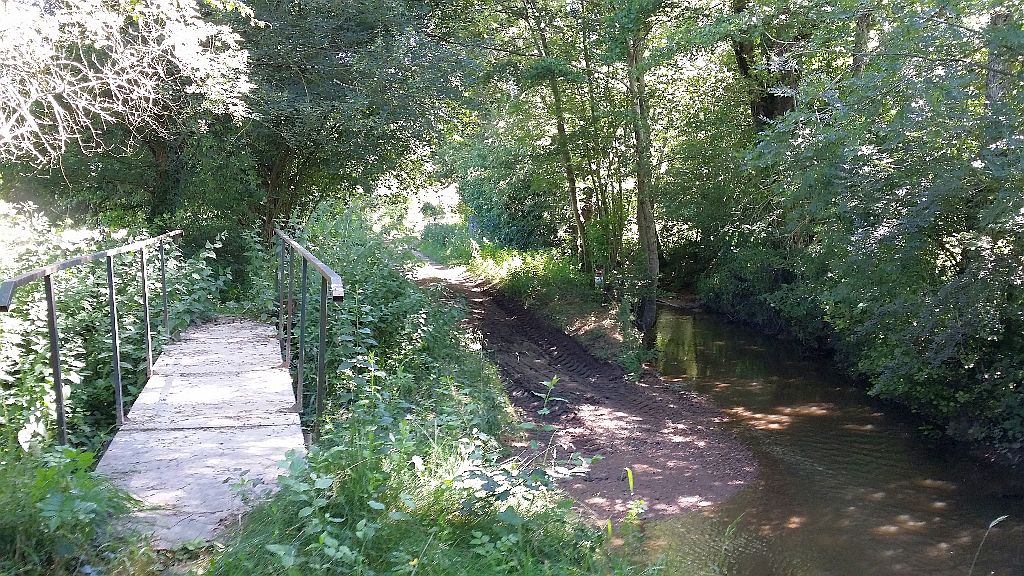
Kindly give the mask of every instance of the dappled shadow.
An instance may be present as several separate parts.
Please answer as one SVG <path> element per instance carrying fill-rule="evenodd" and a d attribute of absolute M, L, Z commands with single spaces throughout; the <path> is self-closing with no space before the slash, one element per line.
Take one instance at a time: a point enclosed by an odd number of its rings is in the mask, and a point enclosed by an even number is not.
<path fill-rule="evenodd" d="M 621 518 L 629 512 L 631 501 L 644 500 L 649 518 L 696 510 L 724 500 L 752 482 L 756 475 L 753 457 L 740 442 L 717 425 L 725 416 L 702 395 L 670 389 L 657 377 L 647 373 L 639 382 L 631 382 L 620 367 L 592 356 L 580 343 L 518 304 L 448 268 L 429 265 L 418 274 L 421 282 L 443 281 L 467 304 L 469 320 L 483 337 L 485 349 L 499 367 L 511 399 L 526 420 L 555 427 L 554 431 L 534 435 L 566 457 L 573 452 L 601 456 L 586 476 L 563 479 L 562 484 L 578 503 L 598 518 Z M 543 383 L 557 377 L 557 383 L 546 405 L 543 398 L 546 389 Z M 632 493 L 626 468 L 633 474 Z"/>

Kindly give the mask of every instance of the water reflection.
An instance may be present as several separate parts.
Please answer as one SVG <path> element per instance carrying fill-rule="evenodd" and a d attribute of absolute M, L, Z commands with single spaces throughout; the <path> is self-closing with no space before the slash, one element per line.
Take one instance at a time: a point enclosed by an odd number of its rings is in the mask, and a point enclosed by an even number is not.
<path fill-rule="evenodd" d="M 790 343 L 766 337 L 706 315 L 665 310 L 658 319 L 657 336 L 661 371 L 669 380 L 712 396 L 728 416 L 730 425 L 753 448 L 762 469 L 759 481 L 729 502 L 649 527 L 651 553 L 666 556 L 668 573 L 728 573 L 742 575 L 967 575 L 986 528 L 994 518 L 1008 513 L 1011 517 L 991 530 L 972 573 L 1000 575 L 1024 574 L 1024 489 L 1018 479 L 1003 469 L 982 465 L 961 456 L 939 453 L 922 443 L 909 425 L 883 413 L 828 364 L 806 360 Z"/>

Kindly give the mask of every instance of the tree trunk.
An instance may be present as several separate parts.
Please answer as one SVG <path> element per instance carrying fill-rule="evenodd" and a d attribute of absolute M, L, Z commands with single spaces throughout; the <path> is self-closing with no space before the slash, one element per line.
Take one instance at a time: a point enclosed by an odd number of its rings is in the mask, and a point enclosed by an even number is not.
<path fill-rule="evenodd" d="M 589 38 L 591 33 L 590 18 L 586 11 L 586 3 L 583 2 L 581 16 L 581 51 L 584 63 L 586 79 L 586 86 L 591 134 L 588 164 L 591 173 L 598 224 L 602 228 L 605 244 L 604 264 L 606 272 L 614 267 L 613 232 L 609 226 L 608 183 L 602 172 L 602 162 L 607 156 L 606 150 L 601 141 L 603 127 L 598 114 L 595 74 L 593 66 L 593 58 Z"/>
<path fill-rule="evenodd" d="M 1005 94 L 1009 88 L 1013 79 L 1010 74 L 1012 66 L 1013 52 L 1000 43 L 998 37 L 1002 31 L 1013 25 L 1013 18 L 1010 12 L 999 10 L 991 15 L 988 30 L 991 36 L 989 41 L 987 61 L 988 71 L 986 76 L 985 89 L 987 119 L 984 128 L 983 146 L 992 154 L 991 146 L 1004 138 L 1006 127 Z"/>
<path fill-rule="evenodd" d="M 627 57 L 628 91 L 632 106 L 632 122 L 636 160 L 636 216 L 644 277 L 640 289 L 636 311 L 637 327 L 643 332 L 645 345 L 649 346 L 653 344 L 658 279 L 660 274 L 657 231 L 653 207 L 653 200 L 651 187 L 653 175 L 650 123 L 645 81 L 645 73 L 642 68 L 645 33 L 639 33 L 630 42 Z"/>
<path fill-rule="evenodd" d="M 562 160 L 566 180 L 570 211 L 574 220 L 576 232 L 576 241 L 581 271 L 588 276 L 593 274 L 593 266 L 586 234 L 586 226 L 580 210 L 576 177 L 568 144 L 568 140 L 565 125 L 561 91 L 557 79 L 551 78 L 550 85 L 553 96 L 559 152 Z"/>
<path fill-rule="evenodd" d="M 862 7 L 856 19 L 851 70 L 851 75 L 854 77 L 859 76 L 863 71 L 866 63 L 868 46 L 871 28 L 873 24 L 873 14 L 870 8 L 866 5 Z"/>
<path fill-rule="evenodd" d="M 549 80 L 549 87 L 552 93 L 553 105 L 553 113 L 556 121 L 557 145 L 565 176 L 570 210 L 574 222 L 576 237 L 576 247 L 581 271 L 589 277 L 593 272 L 593 266 L 587 239 L 586 226 L 580 210 L 578 195 L 578 187 L 566 130 L 562 93 L 557 77 L 552 76 Z M 551 56 L 544 24 L 540 18 L 539 12 L 534 5 L 534 13 L 535 17 L 534 28 L 537 33 L 543 56 L 547 58 Z"/>
<path fill-rule="evenodd" d="M 289 147 L 284 146 L 274 157 L 270 164 L 263 166 L 263 183 L 266 193 L 266 202 L 264 208 L 262 231 L 264 239 L 271 239 L 278 218 L 287 213 L 287 207 L 289 191 L 292 181 L 292 169 L 293 155 Z"/>
<path fill-rule="evenodd" d="M 161 138 L 157 136 L 146 141 L 146 145 L 152 156 L 154 163 L 153 183 L 147 219 L 150 224 L 155 224 L 160 220 L 173 214 L 180 208 L 182 191 L 183 158 L 182 151 L 183 136 L 179 136 L 169 139 Z"/>
<path fill-rule="evenodd" d="M 740 75 L 749 81 L 750 109 L 753 126 L 756 133 L 762 132 L 769 122 L 796 108 L 795 93 L 799 83 L 799 72 L 795 70 L 786 70 L 778 74 L 777 78 L 759 78 L 754 74 L 755 46 L 755 38 L 751 37 L 748 30 L 732 38 L 733 51 Z M 763 52 L 768 57 L 784 58 L 792 49 L 792 43 L 784 42 L 775 42 L 769 35 L 761 34 L 757 39 Z M 732 0 L 731 7 L 734 13 L 739 14 L 745 12 L 748 6 L 748 0 Z M 787 89 L 786 93 L 779 93 L 777 86 L 782 86 Z"/>

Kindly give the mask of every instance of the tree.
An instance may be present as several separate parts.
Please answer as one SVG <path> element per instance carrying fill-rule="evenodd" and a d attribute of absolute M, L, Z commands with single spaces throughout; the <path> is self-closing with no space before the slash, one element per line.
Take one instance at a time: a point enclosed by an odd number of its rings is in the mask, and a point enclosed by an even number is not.
<path fill-rule="evenodd" d="M 370 194 L 378 180 L 396 171 L 411 158 L 421 156 L 438 135 L 452 98 L 457 98 L 462 68 L 459 52 L 439 46 L 429 35 L 432 8 L 426 3 L 409 0 L 377 0 L 359 4 L 321 0 L 286 1 L 256 1 L 253 6 L 256 17 L 266 25 L 253 28 L 239 21 L 240 31 L 250 46 L 253 79 L 259 88 L 253 92 L 254 124 L 246 131 L 266 201 L 262 209 L 263 233 L 268 236 L 276 219 L 299 209 L 307 209 L 327 195 Z"/>
<path fill-rule="evenodd" d="M 244 78 L 245 54 L 237 50 L 236 37 L 227 27 L 210 22 L 197 2 L 184 0 L 158 4 L 138 3 L 113 5 L 95 0 L 59 0 L 45 6 L 16 1 L 5 3 L 5 15 L 0 21 L 0 118 L 0 161 L 25 160 L 40 165 L 55 163 L 71 145 L 89 153 L 108 148 L 128 149 L 143 133 L 168 134 L 160 116 L 179 115 L 191 93 L 201 98 L 204 105 L 238 113 L 244 106 L 240 97 L 249 87 Z M 108 128 L 121 125 L 128 130 L 110 138 Z"/>

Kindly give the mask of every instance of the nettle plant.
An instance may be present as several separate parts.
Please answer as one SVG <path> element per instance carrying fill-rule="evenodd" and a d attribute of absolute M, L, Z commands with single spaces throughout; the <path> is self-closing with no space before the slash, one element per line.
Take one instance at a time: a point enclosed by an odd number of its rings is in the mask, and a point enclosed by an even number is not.
<path fill-rule="evenodd" d="M 110 436 L 114 419 L 111 340 L 105 269 L 102 262 L 78 266 L 53 275 L 56 298 L 62 371 L 70 445 L 95 450 Z M 0 314 L 0 444 L 10 446 L 19 442 L 23 447 L 35 442 L 48 442 L 54 429 L 53 381 L 49 361 L 49 344 L 42 282 L 25 286 L 17 292 L 10 313 Z M 51 223 L 34 206 L 0 203 L 0 225 L 12 232 L 0 259 L 0 277 L 5 279 L 38 266 L 142 239 L 143 234 L 93 229 L 74 229 Z M 187 259 L 174 244 L 166 244 L 169 328 L 171 335 L 212 314 L 230 277 L 216 265 L 215 243 Z M 121 344 L 121 361 L 126 405 L 130 405 L 146 382 L 146 360 L 138 254 L 118 256 L 115 260 L 115 270 Z M 161 291 L 159 259 L 151 253 L 147 264 L 154 352 L 158 352 L 166 340 L 160 308 Z"/>

